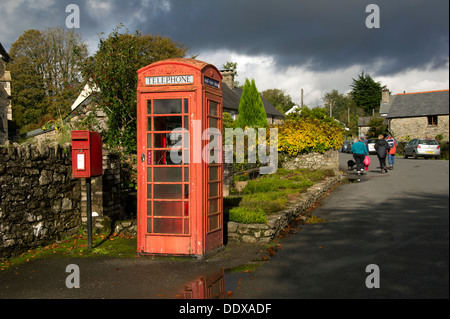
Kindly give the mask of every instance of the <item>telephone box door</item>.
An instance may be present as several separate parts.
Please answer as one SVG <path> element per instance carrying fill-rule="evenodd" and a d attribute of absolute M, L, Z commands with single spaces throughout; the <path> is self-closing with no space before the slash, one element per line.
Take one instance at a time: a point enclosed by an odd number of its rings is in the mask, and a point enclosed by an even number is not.
<path fill-rule="evenodd" d="M 189 111 L 195 95 L 191 92 L 174 92 L 166 93 L 141 94 L 140 101 L 141 115 L 138 119 L 138 149 L 141 157 L 138 163 L 138 181 L 141 191 L 138 203 L 141 212 L 147 211 L 146 216 L 140 214 L 140 232 L 145 235 L 142 244 L 146 253 L 165 254 L 197 254 L 195 246 L 196 234 L 193 230 L 197 227 L 196 217 L 192 213 L 195 202 L 191 197 L 193 194 L 189 186 L 193 181 L 195 167 L 190 167 L 191 149 L 191 137 L 189 133 L 190 118 Z M 146 115 L 142 114 L 145 109 Z"/>

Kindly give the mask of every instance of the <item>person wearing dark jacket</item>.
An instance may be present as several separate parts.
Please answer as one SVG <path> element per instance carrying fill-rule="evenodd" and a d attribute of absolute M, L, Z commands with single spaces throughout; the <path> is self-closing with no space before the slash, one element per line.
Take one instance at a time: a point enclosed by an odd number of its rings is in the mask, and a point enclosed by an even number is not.
<path fill-rule="evenodd" d="M 377 157 L 378 157 L 380 163 L 381 173 L 386 172 L 387 174 L 386 162 L 386 158 L 388 153 L 390 149 L 388 142 L 387 142 L 382 134 L 381 135 L 380 133 L 379 138 L 375 143 L 374 147 L 377 153 Z"/>

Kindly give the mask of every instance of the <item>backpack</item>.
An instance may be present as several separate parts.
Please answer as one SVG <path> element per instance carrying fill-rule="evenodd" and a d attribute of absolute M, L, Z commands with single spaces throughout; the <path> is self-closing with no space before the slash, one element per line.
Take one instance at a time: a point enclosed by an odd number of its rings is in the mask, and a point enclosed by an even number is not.
<path fill-rule="evenodd" d="M 389 146 L 391 149 L 394 148 L 396 143 L 395 144 L 395 139 L 393 138 L 388 138 L 390 139 L 386 139 L 386 140 L 389 145 Z"/>

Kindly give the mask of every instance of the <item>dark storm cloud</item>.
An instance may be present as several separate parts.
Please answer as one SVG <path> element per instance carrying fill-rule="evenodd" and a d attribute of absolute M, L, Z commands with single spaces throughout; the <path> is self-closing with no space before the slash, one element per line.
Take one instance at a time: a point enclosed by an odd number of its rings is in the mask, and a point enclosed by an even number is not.
<path fill-rule="evenodd" d="M 208 49 L 225 49 L 253 55 L 264 54 L 273 56 L 279 66 L 285 66 L 307 64 L 314 70 L 328 70 L 347 67 L 356 64 L 369 64 L 381 60 L 379 75 L 392 73 L 411 68 L 420 68 L 426 65 L 433 67 L 443 67 L 448 61 L 448 12 L 449 2 L 445 0 L 362 1 L 348 0 L 313 0 L 303 1 L 235 0 L 220 1 L 202 0 L 172 0 L 170 11 L 155 17 L 140 26 L 145 32 L 165 34 L 190 46 L 193 52 Z M 365 22 L 366 18 L 370 13 L 365 12 L 366 6 L 371 3 L 379 5 L 381 22 L 379 29 L 367 29 Z"/>
<path fill-rule="evenodd" d="M 448 32 L 449 24 L 449 0 L 283 0 L 128 0 L 85 0 L 81 1 L 67 0 L 17 0 L 0 2 L 0 9 L 8 13 L 0 24 L 4 31 L 0 40 L 7 49 L 25 30 L 32 28 L 38 29 L 65 24 L 67 4 L 75 3 L 80 7 L 80 29 L 75 30 L 96 46 L 98 42 L 97 34 L 104 32 L 106 36 L 121 22 L 132 32 L 139 28 L 145 33 L 165 35 L 190 47 L 190 55 L 208 51 L 233 51 L 239 54 L 258 55 L 272 55 L 278 67 L 296 66 L 301 65 L 317 71 L 335 70 L 355 65 L 371 65 L 378 61 L 378 75 L 386 75 L 413 68 L 441 68 L 447 66 L 449 50 Z M 381 22 L 379 29 L 368 29 L 365 24 L 366 18 L 369 14 L 365 12 L 367 5 L 372 3 L 379 5 Z"/>

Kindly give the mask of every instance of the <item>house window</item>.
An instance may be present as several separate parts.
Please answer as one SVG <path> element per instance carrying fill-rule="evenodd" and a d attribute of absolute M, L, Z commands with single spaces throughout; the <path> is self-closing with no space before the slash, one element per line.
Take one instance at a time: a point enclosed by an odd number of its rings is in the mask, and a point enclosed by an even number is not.
<path fill-rule="evenodd" d="M 435 116 L 427 116 L 428 124 L 428 126 L 437 126 L 438 124 L 438 118 L 435 114 Z"/>

